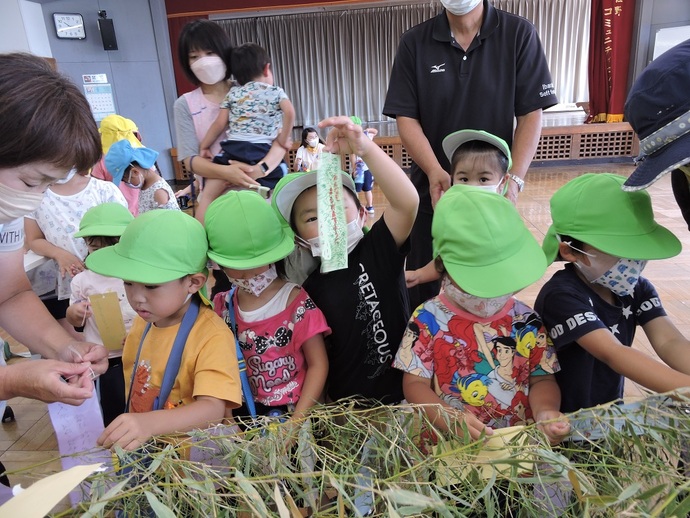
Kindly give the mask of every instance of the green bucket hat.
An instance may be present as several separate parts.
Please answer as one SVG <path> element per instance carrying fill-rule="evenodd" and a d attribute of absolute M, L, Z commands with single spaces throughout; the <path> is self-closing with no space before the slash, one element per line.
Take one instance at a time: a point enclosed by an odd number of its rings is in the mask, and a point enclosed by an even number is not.
<path fill-rule="evenodd" d="M 294 248 L 294 234 L 287 226 L 283 225 L 277 214 L 261 196 L 251 191 L 231 191 L 212 202 L 207 210 L 204 223 L 209 243 L 208 257 L 222 266 L 242 270 L 255 268 L 273 263 L 289 255 Z"/>
<path fill-rule="evenodd" d="M 297 197 L 305 190 L 316 185 L 317 175 L 317 171 L 309 171 L 311 172 L 295 173 L 289 174 L 280 179 L 275 188 L 272 195 L 272 205 L 282 219 L 288 226 L 290 225 L 292 208 Z M 341 180 L 343 185 L 349 189 L 356 195 L 356 190 L 354 181 L 350 175 L 341 171 Z"/>
<path fill-rule="evenodd" d="M 204 228 L 200 222 L 181 211 L 160 209 L 146 212 L 135 218 L 127 227 L 116 245 L 98 250 L 87 256 L 86 264 L 89 269 L 99 274 L 139 283 L 161 284 L 184 277 L 189 274 L 204 272 L 206 267 L 208 245 Z"/>
<path fill-rule="evenodd" d="M 79 231 L 74 234 L 74 237 L 99 236 L 121 236 L 128 224 L 132 222 L 134 218 L 127 208 L 119 203 L 110 202 L 98 205 L 91 208 L 86 212 L 80 221 L 79 226 Z"/>
<path fill-rule="evenodd" d="M 490 298 L 516 292 L 539 280 L 546 270 L 547 263 L 542 250 L 511 202 L 502 196 L 472 186 L 456 185 L 445 192 L 436 206 L 432 222 L 432 232 L 434 257 L 440 256 L 449 275 L 465 292 L 479 297 Z"/>
<path fill-rule="evenodd" d="M 559 236 L 566 235 L 588 244 L 610 255 L 627 259 L 648 260 L 670 258 L 681 252 L 681 243 L 671 231 L 655 222 L 650 196 L 647 191 L 626 192 L 621 189 L 626 177 L 608 173 L 587 173 L 570 181 L 553 194 L 550 203 L 553 224 L 548 228 L 542 247 L 550 264 L 558 256 Z"/>

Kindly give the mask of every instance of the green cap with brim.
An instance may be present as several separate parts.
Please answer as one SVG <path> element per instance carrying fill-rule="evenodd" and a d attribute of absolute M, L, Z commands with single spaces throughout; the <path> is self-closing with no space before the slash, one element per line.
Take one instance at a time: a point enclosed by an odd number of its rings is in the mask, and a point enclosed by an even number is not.
<path fill-rule="evenodd" d="M 303 191 L 316 185 L 317 175 L 317 171 L 309 171 L 311 172 L 295 173 L 289 174 L 280 179 L 275 188 L 272 195 L 272 204 L 274 208 L 280 215 L 284 223 L 290 226 L 292 208 L 296 199 Z M 342 184 L 356 194 L 356 190 L 354 181 L 350 175 L 341 171 L 341 180 Z"/>
<path fill-rule="evenodd" d="M 289 255 L 294 248 L 294 232 L 282 223 L 277 214 L 261 196 L 251 191 L 231 191 L 212 202 L 206 213 L 204 223 L 209 243 L 208 257 L 221 266 L 241 270 L 250 269 L 271 264 Z"/>
<path fill-rule="evenodd" d="M 490 144 L 494 146 L 505 155 L 508 161 L 508 171 L 512 166 L 512 157 L 510 149 L 508 145 L 503 139 L 483 130 L 476 130 L 467 129 L 457 131 L 446 136 L 442 142 L 442 147 L 448 159 L 449 163 L 452 163 L 455 152 L 460 146 L 468 142 L 475 141 L 482 141 Z"/>
<path fill-rule="evenodd" d="M 655 221 L 650 196 L 647 191 L 626 192 L 621 189 L 627 178 L 609 173 L 588 173 L 572 180 L 556 191 L 550 200 L 552 223 L 546 234 L 542 247 L 550 264 L 558 258 L 559 236 L 569 236 L 613 256 L 627 259 L 648 260 L 669 258 L 679 254 L 682 247 L 680 242 L 672 232 Z"/>
<path fill-rule="evenodd" d="M 432 230 L 434 257 L 440 256 L 447 272 L 459 287 L 467 293 L 484 298 L 491 298 L 517 292 L 540 279 L 546 270 L 547 263 L 543 251 L 512 203 L 503 196 L 470 186 L 456 185 L 447 190 L 437 204 L 433 215 Z"/>
<path fill-rule="evenodd" d="M 87 268 L 99 274 L 139 283 L 161 284 L 185 277 L 186 275 L 204 272 L 206 268 L 208 244 L 205 231 L 201 223 L 185 213 L 177 210 L 160 209 L 146 212 L 135 218 L 127 227 L 116 245 L 98 250 L 88 255 L 86 261 Z"/>
<path fill-rule="evenodd" d="M 98 205 L 91 208 L 86 212 L 80 221 L 79 226 L 79 231 L 74 234 L 74 237 L 101 236 L 121 236 L 128 224 L 132 222 L 134 218 L 127 208 L 119 203 L 110 202 Z"/>

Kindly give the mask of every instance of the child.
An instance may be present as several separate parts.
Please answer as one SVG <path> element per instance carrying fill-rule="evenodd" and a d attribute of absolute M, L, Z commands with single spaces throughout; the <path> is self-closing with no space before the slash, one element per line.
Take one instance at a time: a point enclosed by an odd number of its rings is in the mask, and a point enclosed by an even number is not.
<path fill-rule="evenodd" d="M 240 406 L 241 398 L 238 366 L 232 334 L 213 310 L 204 304 L 198 294 L 206 282 L 206 255 L 208 246 L 203 226 L 192 217 L 180 211 L 163 211 L 141 213 L 125 230 L 118 244 L 94 252 L 87 257 L 87 267 L 96 273 L 123 279 L 128 300 L 137 314 L 124 346 L 123 360 L 128 412 L 117 417 L 104 431 L 97 443 L 107 448 L 117 445 L 127 450 L 136 449 L 154 435 L 182 432 L 220 422 L 228 410 Z M 179 370 L 167 368 L 179 360 Z"/>
<path fill-rule="evenodd" d="M 270 149 L 274 139 L 287 151 L 291 148 L 291 135 L 295 114 L 293 106 L 282 88 L 275 86 L 270 57 L 262 47 L 253 43 L 247 43 L 232 50 L 231 69 L 240 86 L 231 88 L 221 106 L 219 115 L 210 127 L 200 145 L 201 155 L 212 159 L 209 148 L 227 126 L 227 140 L 221 141 L 222 153 L 213 157 L 214 163 L 227 164 L 233 159 L 254 165 L 264 158 Z M 270 173 L 264 163 L 266 177 L 256 179 L 260 184 L 272 188 L 283 175 L 287 173 L 287 165 L 282 163 Z"/>
<path fill-rule="evenodd" d="M 297 150 L 295 156 L 293 170 L 296 172 L 305 172 L 317 169 L 319 158 L 325 147 L 318 134 L 315 128 L 311 127 L 305 127 L 302 132 L 301 145 Z"/>
<path fill-rule="evenodd" d="M 90 173 L 92 177 L 112 182 L 112 176 L 108 171 L 105 164 L 105 157 L 112 144 L 120 140 L 128 140 L 135 147 L 142 147 L 142 138 L 134 121 L 128 119 L 116 114 L 111 114 L 101 120 L 99 128 L 103 150 L 103 155 L 99 161 L 95 164 Z M 138 190 L 128 186 L 125 182 L 121 182 L 118 186 L 126 200 L 130 211 L 135 217 L 138 213 L 138 202 L 139 194 Z"/>
<path fill-rule="evenodd" d="M 103 344 L 102 340 L 89 304 L 89 296 L 113 292 L 117 294 L 124 323 L 125 330 L 129 331 L 136 314 L 126 299 L 124 285 L 121 279 L 103 276 L 87 269 L 76 275 L 71 282 L 70 304 L 66 312 L 66 319 L 72 326 L 84 329 L 84 339 L 89 342 Z M 74 238 L 84 238 L 89 254 L 104 247 L 115 245 L 127 226 L 134 218 L 126 207 L 117 203 L 104 203 L 87 210 L 79 224 L 79 231 L 74 234 Z M 105 426 L 124 411 L 125 406 L 124 391 L 124 380 L 122 368 L 122 350 L 109 352 L 108 369 L 97 381 L 101 407 Z"/>
<path fill-rule="evenodd" d="M 327 273 L 315 271 L 305 280 L 304 287 L 324 314 L 332 330 L 328 340 L 329 372 L 326 391 L 331 400 L 357 396 L 385 404 L 397 403 L 403 399 L 400 372 L 391 367 L 410 312 L 403 274 L 404 260 L 409 248 L 408 237 L 416 215 L 419 195 L 398 165 L 364 134 L 360 127 L 344 116 L 325 119 L 319 124 L 319 128 L 334 127 L 328 134 L 326 150 L 333 153 L 355 153 L 365 159 L 376 176 L 382 191 L 390 203 L 389 208 L 365 235 L 362 230 L 366 215 L 357 198 L 352 178 L 346 173 L 341 173 L 348 237 L 348 268 Z M 272 201 L 276 209 L 296 233 L 298 244 L 316 254 L 320 254 L 317 214 L 316 172 L 289 174 L 278 183 Z"/>
<path fill-rule="evenodd" d="M 436 205 L 432 227 L 434 255 L 442 273 L 442 293 L 419 306 L 413 313 L 406 336 L 396 356 L 394 367 L 404 370 L 403 387 L 408 402 L 430 404 L 423 409 L 434 425 L 453 434 L 463 435 L 463 422 L 474 440 L 490 429 L 551 420 L 540 426 L 551 442 L 556 443 L 568 433 L 570 427 L 559 412 L 560 394 L 553 373 L 559 369 L 552 348 L 547 346 L 541 321 L 531 308 L 514 298 L 514 294 L 539 279 L 547 269 L 544 254 L 510 201 L 475 187 L 455 186 L 448 190 Z"/>
<path fill-rule="evenodd" d="M 221 196 L 208 207 L 205 224 L 209 242 L 209 258 L 221 266 L 232 284 L 238 287 L 231 302 L 228 298 L 231 293 L 219 293 L 214 300 L 214 309 L 230 323 L 228 312 L 232 307 L 237 328 L 237 336 L 244 356 L 258 414 L 294 412 L 293 418 L 300 418 L 316 403 L 321 401 L 328 371 L 328 361 L 323 336 L 331 332 L 322 313 L 314 304 L 304 289 L 283 279 L 275 265 L 294 249 L 294 235 L 290 229 L 282 225 L 275 212 L 258 194 L 247 191 L 234 191 Z M 234 222 L 232 234 L 227 231 L 227 221 Z"/>
<path fill-rule="evenodd" d="M 490 192 L 494 192 L 504 195 L 508 185 L 509 176 L 508 171 L 512 165 L 510 148 L 504 140 L 490 133 L 480 130 L 461 130 L 450 134 L 443 139 L 442 146 L 451 166 L 451 185 L 463 184 L 479 187 Z M 405 271 L 406 283 L 408 288 L 425 283 L 439 280 L 442 274 L 436 270 L 433 259 L 425 266 L 416 270 Z"/>
<path fill-rule="evenodd" d="M 671 232 L 655 222 L 649 195 L 646 191 L 624 192 L 621 188 L 626 178 L 617 175 L 600 173 L 583 175 L 567 183 L 554 194 L 550 202 L 553 222 L 542 245 L 549 262 L 559 259 L 567 261 L 565 269 L 556 272 L 540 291 L 535 306 L 543 320 L 558 353 L 561 369 L 556 376 L 562 395 L 561 411 L 570 412 L 617 400 L 623 396 L 624 376 L 654 391 L 663 392 L 690 385 L 690 344 L 667 317 L 653 285 L 640 275 L 647 260 L 673 257 L 681 251 L 681 244 Z M 642 326 L 652 346 L 666 365 L 631 347 L 637 324 Z"/>
<path fill-rule="evenodd" d="M 374 181 L 373 176 L 367 165 L 361 157 L 354 155 L 350 155 L 350 163 L 351 173 L 354 179 L 357 193 L 364 192 L 365 198 L 365 210 L 372 216 L 375 212 L 373 205 L 373 195 L 372 191 Z M 372 141 L 374 137 L 378 132 L 375 128 L 368 128 L 364 130 L 366 136 Z M 361 118 L 352 115 L 351 120 L 356 124 L 362 125 Z"/>
<path fill-rule="evenodd" d="M 26 241 L 30 249 L 39 255 L 54 259 L 40 267 L 32 274 L 33 280 L 32 284 L 53 316 L 78 340 L 83 340 L 83 335 L 77 332 L 65 319 L 70 297 L 70 284 L 73 276 L 85 269 L 83 261 L 89 251 L 83 239 L 74 237 L 81 219 L 88 209 L 103 203 L 115 202 L 126 206 L 125 198 L 115 185 L 109 182 L 90 177 L 85 173 L 78 173 L 74 168 L 66 178 L 57 181 L 49 187 L 38 209 L 24 217 Z M 51 278 L 53 282 L 51 293 L 45 293 Z"/>
<path fill-rule="evenodd" d="M 174 194 L 170 186 L 158 173 L 155 164 L 158 152 L 145 147 L 133 147 L 128 140 L 122 140 L 112 144 L 105 158 L 106 167 L 111 174 L 116 185 L 123 181 L 131 187 L 140 190 L 138 210 L 139 214 L 156 209 L 167 209 L 180 210 Z"/>

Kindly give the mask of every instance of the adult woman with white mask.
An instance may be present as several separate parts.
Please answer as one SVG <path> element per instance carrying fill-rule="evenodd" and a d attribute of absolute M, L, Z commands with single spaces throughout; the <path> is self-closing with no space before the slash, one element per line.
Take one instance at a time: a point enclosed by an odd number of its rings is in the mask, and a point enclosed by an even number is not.
<path fill-rule="evenodd" d="M 184 26 L 178 40 L 178 56 L 181 66 L 187 77 L 198 88 L 179 97 L 175 103 L 174 108 L 178 160 L 184 163 L 186 170 L 205 178 L 217 178 L 226 180 L 232 187 L 245 188 L 259 184 L 253 179 L 265 175 L 264 171 L 272 171 L 284 157 L 285 150 L 278 145 L 274 145 L 264 159 L 254 166 L 238 162 L 227 165 L 215 164 L 199 155 L 199 145 L 211 124 L 217 118 L 220 108 L 220 103 L 225 97 L 232 85 L 230 78 L 229 58 L 232 47 L 228 36 L 219 25 L 208 20 L 195 20 Z M 221 136 L 210 149 L 215 156 L 220 150 Z M 263 170 L 261 163 L 265 163 Z"/>
<path fill-rule="evenodd" d="M 66 176 L 71 169 L 87 170 L 100 158 L 100 139 L 89 105 L 76 86 L 69 80 L 51 69 L 47 61 L 27 54 L 0 54 L 0 208 L 0 326 L 32 351 L 50 359 L 20 362 L 0 369 L 0 400 L 17 396 L 79 404 L 93 394 L 92 372 L 101 375 L 107 368 L 107 352 L 104 346 L 75 341 L 51 316 L 32 290 L 23 268 L 23 216 L 38 208 L 48 187 Z"/>

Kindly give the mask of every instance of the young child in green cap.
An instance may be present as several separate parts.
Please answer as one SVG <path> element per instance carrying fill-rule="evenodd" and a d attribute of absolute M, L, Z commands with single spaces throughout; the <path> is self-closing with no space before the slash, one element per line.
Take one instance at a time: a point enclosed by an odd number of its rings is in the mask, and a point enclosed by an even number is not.
<path fill-rule="evenodd" d="M 123 279 L 128 301 L 137 314 L 124 346 L 123 359 L 128 412 L 118 416 L 103 432 L 97 443 L 107 448 L 117 445 L 128 450 L 136 449 L 152 436 L 187 431 L 219 422 L 241 403 L 240 379 L 232 332 L 199 295 L 207 280 L 206 264 L 208 244 L 203 226 L 195 219 L 180 211 L 159 210 L 142 213 L 129 224 L 116 245 L 98 250 L 88 256 L 86 262 L 89 269 L 100 274 Z"/>
<path fill-rule="evenodd" d="M 441 144 L 451 165 L 451 185 L 467 185 L 479 187 L 485 190 L 505 195 L 510 177 L 508 171 L 512 165 L 512 159 L 509 146 L 504 140 L 492 134 L 482 130 L 472 130 L 468 129 L 457 131 L 446 136 Z M 414 270 L 405 271 L 406 282 L 408 289 L 420 284 L 439 281 L 441 274 L 435 267 L 435 261 L 431 260 L 425 267 Z"/>
<path fill-rule="evenodd" d="M 680 253 L 681 244 L 673 234 L 655 221 L 649 194 L 645 191 L 625 192 L 621 188 L 627 178 L 613 174 L 601 173 L 583 175 L 567 183 L 554 194 L 550 201 L 552 222 L 542 245 L 548 261 L 567 260 L 565 268 L 555 273 L 539 292 L 535 305 L 549 333 L 548 341 L 556 347 L 561 368 L 556 377 L 562 393 L 561 411 L 568 412 L 614 401 L 622 397 L 625 377 L 654 391 L 663 392 L 690 385 L 690 345 L 667 316 L 653 285 L 641 275 L 647 260 L 670 258 Z M 631 347 L 637 325 L 641 325 L 652 346 L 664 364 Z"/>
<path fill-rule="evenodd" d="M 450 188 L 436 205 L 432 226 L 433 247 L 437 265 L 442 274 L 442 292 L 417 308 L 412 315 L 393 366 L 404 371 L 403 382 L 404 394 L 408 402 L 431 404 L 424 411 L 436 427 L 462 436 L 464 423 L 473 439 L 492 429 L 537 422 L 552 443 L 557 443 L 569 432 L 569 425 L 559 412 L 560 394 L 553 373 L 559 369 L 553 348 L 547 345 L 541 319 L 532 309 L 514 297 L 516 293 L 541 278 L 546 269 L 545 255 L 509 199 L 474 187 L 457 185 Z"/>
<path fill-rule="evenodd" d="M 74 328 L 84 328 L 84 339 L 89 342 L 104 344 L 90 306 L 89 297 L 112 292 L 117 295 L 124 325 L 125 331 L 129 331 L 136 314 L 127 300 L 122 279 L 104 276 L 87 269 L 75 275 L 71 282 L 70 306 L 66 310 L 66 319 Z M 88 209 L 79 223 L 79 231 L 74 234 L 75 238 L 83 238 L 90 254 L 104 247 L 115 245 L 129 223 L 134 219 L 128 208 L 118 203 L 104 203 Z M 96 380 L 97 389 L 105 427 L 123 412 L 125 407 L 124 388 L 124 380 L 122 366 L 122 349 L 118 350 L 109 350 L 108 370 Z"/>
<path fill-rule="evenodd" d="M 218 293 L 214 299 L 214 309 L 231 327 L 234 316 L 237 327 L 237 336 L 244 357 L 257 415 L 292 413 L 294 418 L 300 418 L 316 403 L 321 401 L 328 371 L 328 361 L 323 337 L 331 332 L 326 319 L 303 288 L 285 279 L 276 264 L 294 249 L 294 235 L 290 229 L 282 224 L 277 215 L 261 196 L 251 191 L 231 191 L 212 202 L 205 215 L 205 226 L 209 243 L 208 257 L 220 265 L 232 284 L 238 288 L 230 301 L 231 292 Z M 228 233 L 228 222 L 233 222 L 233 231 Z M 242 416 L 246 408 L 232 414 Z"/>
<path fill-rule="evenodd" d="M 357 397 L 384 404 L 397 403 L 403 399 L 400 372 L 392 368 L 392 361 L 399 345 L 410 312 L 403 271 L 405 258 L 409 249 L 409 234 L 416 215 L 418 196 L 414 187 L 397 164 L 363 133 L 361 126 L 355 124 L 346 116 L 323 119 L 318 128 L 334 127 L 327 135 L 326 151 L 339 154 L 354 153 L 363 158 L 369 166 L 390 206 L 366 234 L 361 230 L 368 215 L 358 201 L 353 180 L 347 173 L 341 172 L 347 226 L 348 268 L 324 273 L 313 271 L 304 283 L 304 287 L 324 314 L 332 330 L 327 342 L 329 361 L 327 396 L 333 401 L 348 397 Z M 298 246 L 315 256 L 321 254 L 317 209 L 316 172 L 290 174 L 280 180 L 273 194 L 272 203 L 284 220 L 295 231 Z"/>

